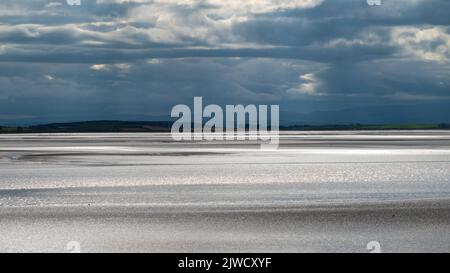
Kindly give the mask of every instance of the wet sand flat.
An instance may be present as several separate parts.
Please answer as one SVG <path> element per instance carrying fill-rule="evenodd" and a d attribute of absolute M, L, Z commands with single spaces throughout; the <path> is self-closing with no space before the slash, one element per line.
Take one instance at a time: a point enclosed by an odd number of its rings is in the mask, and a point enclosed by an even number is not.
<path fill-rule="evenodd" d="M 0 252 L 67 252 L 66 246 L 69 241 L 79 241 L 84 252 L 368 252 L 365 247 L 369 241 L 379 241 L 384 252 L 450 252 L 450 134 L 445 131 L 419 131 L 413 132 L 297 132 L 282 134 L 280 149 L 273 151 L 261 151 L 255 142 L 199 142 L 179 143 L 171 141 L 170 136 L 165 134 L 72 134 L 50 135 L 0 135 Z"/>

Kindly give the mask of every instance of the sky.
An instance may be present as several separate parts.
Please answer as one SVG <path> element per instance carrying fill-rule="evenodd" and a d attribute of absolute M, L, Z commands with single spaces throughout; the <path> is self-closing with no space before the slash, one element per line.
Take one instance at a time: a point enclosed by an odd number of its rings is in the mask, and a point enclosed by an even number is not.
<path fill-rule="evenodd" d="M 202 96 L 205 104 L 279 104 L 283 123 L 417 123 L 450 122 L 450 0 L 382 0 L 381 6 L 370 6 L 364 0 L 81 0 L 81 6 L 71 6 L 64 0 L 0 0 L 0 125 L 97 120 L 165 120 L 176 104 L 192 104 L 194 96 Z"/>

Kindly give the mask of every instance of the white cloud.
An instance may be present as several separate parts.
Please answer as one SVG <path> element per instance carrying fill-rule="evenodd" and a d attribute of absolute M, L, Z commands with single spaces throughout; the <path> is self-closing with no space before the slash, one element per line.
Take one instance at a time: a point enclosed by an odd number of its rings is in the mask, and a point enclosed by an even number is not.
<path fill-rule="evenodd" d="M 322 93 L 318 90 L 320 86 L 320 81 L 316 76 L 314 73 L 308 73 L 306 74 L 300 75 L 299 78 L 302 82 L 295 87 L 288 90 L 288 94 L 295 95 L 299 95 L 318 96 L 322 96 L 326 94 Z"/>
<path fill-rule="evenodd" d="M 117 64 L 96 64 L 91 66 L 92 71 L 93 70 L 100 71 L 104 71 L 114 69 L 124 72 L 126 72 L 130 70 L 133 66 L 131 64 L 125 63 L 121 63 Z"/>
<path fill-rule="evenodd" d="M 316 79 L 313 73 L 308 73 L 310 74 L 304 74 L 299 76 L 300 79 L 306 81 L 314 81 L 312 82 L 316 81 Z"/>
<path fill-rule="evenodd" d="M 129 70 L 132 68 L 132 65 L 127 63 L 121 63 L 123 64 L 118 64 L 112 65 L 116 68 L 120 70 L 128 71 Z"/>
<path fill-rule="evenodd" d="M 321 4 L 324 0 L 249 0 L 245 1 L 237 0 L 205 0 L 200 2 L 195 0 L 155 0 L 148 4 L 145 4 L 134 9 L 130 12 L 130 20 L 134 21 L 150 23 L 155 26 L 148 31 L 147 35 L 154 41 L 171 43 L 176 42 L 181 42 L 183 39 L 189 41 L 196 40 L 217 45 L 225 43 L 233 43 L 237 42 L 238 38 L 233 36 L 231 29 L 234 24 L 249 20 L 253 15 L 285 10 L 303 8 L 301 9 L 311 8 Z M 147 3 L 144 1 L 138 1 L 141 3 Z"/>
<path fill-rule="evenodd" d="M 102 70 L 106 70 L 107 68 L 108 67 L 104 64 L 94 64 L 96 65 L 92 65 L 91 68 L 93 70 L 99 71 Z"/>
<path fill-rule="evenodd" d="M 5 45 L 0 45 L 0 54 L 3 54 L 7 52 L 7 46 Z"/>
<path fill-rule="evenodd" d="M 59 2 L 51 2 L 49 3 L 44 7 L 49 8 L 59 7 L 63 6 L 63 4 Z"/>
<path fill-rule="evenodd" d="M 195 6 L 200 4 L 214 10 L 222 14 L 241 13 L 264 13 L 282 10 L 300 8 L 311 8 L 321 4 L 325 0 L 243 0 L 205 0 L 201 1 L 195 0 L 98 0 L 97 3 L 109 3 L 113 2 L 118 3 L 134 3 L 173 6 Z"/>
<path fill-rule="evenodd" d="M 393 30 L 391 35 L 393 43 L 401 47 L 406 55 L 413 55 L 427 61 L 450 62 L 450 36 L 444 28 L 440 27 L 421 28 L 413 27 L 401 27 Z"/>
<path fill-rule="evenodd" d="M 148 64 L 153 64 L 151 65 L 160 64 L 163 62 L 159 59 L 149 59 L 145 62 Z"/>

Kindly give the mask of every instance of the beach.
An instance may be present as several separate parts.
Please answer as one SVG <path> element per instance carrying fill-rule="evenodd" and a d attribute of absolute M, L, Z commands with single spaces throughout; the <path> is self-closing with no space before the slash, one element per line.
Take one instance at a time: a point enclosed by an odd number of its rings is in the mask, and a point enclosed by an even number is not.
<path fill-rule="evenodd" d="M 358 252 L 368 253 L 367 244 L 372 241 L 379 242 L 382 252 L 450 252 L 450 133 L 445 131 L 353 131 L 349 132 L 283 132 L 280 137 L 280 147 L 276 150 L 261 150 L 259 143 L 249 141 L 175 142 L 166 134 L 137 133 L 133 134 L 54 134 L 0 135 L 0 252 L 68 252 L 68 242 L 79 242 L 81 252 Z"/>

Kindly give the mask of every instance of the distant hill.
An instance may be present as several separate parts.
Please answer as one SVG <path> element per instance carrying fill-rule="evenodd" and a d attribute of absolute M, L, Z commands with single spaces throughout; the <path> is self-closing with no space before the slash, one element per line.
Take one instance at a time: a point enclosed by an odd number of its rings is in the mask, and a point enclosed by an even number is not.
<path fill-rule="evenodd" d="M 88 122 L 60 123 L 22 127 L 8 127 L 0 126 L 0 134 L 27 133 L 110 133 L 133 132 L 170 132 L 172 124 L 172 122 L 138 121 L 86 121 Z M 450 130 L 450 124 L 407 124 L 369 125 L 359 124 L 315 125 L 302 125 L 282 126 L 279 130 L 286 131 L 310 131 L 367 130 Z"/>
<path fill-rule="evenodd" d="M 171 122 L 152 122 L 138 121 L 134 122 L 126 121 L 87 121 L 87 122 L 59 123 L 22 127 L 0 127 L 0 133 L 108 133 L 131 132 L 169 132 L 171 127 Z"/>

